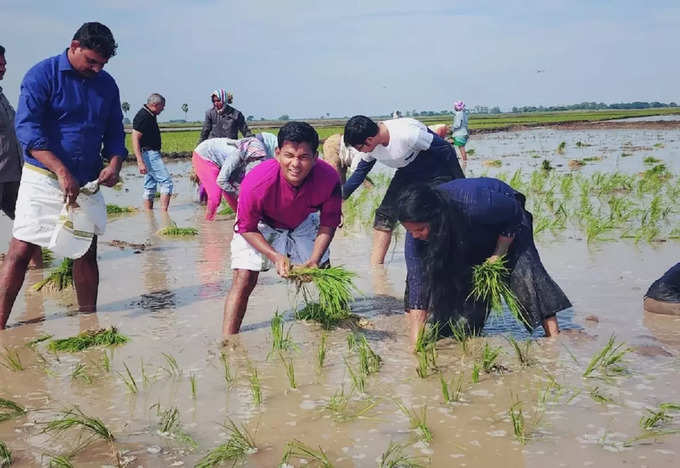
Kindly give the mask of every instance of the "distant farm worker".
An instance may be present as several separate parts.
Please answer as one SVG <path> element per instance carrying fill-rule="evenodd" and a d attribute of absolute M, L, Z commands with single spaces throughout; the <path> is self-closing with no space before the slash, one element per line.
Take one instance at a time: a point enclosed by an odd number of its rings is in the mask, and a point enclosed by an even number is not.
<path fill-rule="evenodd" d="M 427 319 L 439 323 L 439 330 L 450 333 L 449 323 L 469 333 L 481 332 L 487 317 L 487 303 L 469 298 L 472 286 L 472 267 L 483 262 L 496 262 L 503 255 L 510 271 L 509 286 L 516 295 L 521 306 L 523 322 L 530 332 L 542 323 L 546 336 L 555 336 L 559 331 L 555 313 L 572 306 L 566 296 L 545 270 L 533 241 L 532 215 L 524 209 L 524 196 L 500 180 L 489 178 L 456 179 L 438 186 L 417 185 L 407 188 L 399 199 L 398 218 L 406 230 L 405 253 L 407 272 L 405 303 L 410 330 L 411 344 L 415 343 L 419 331 Z"/>
<path fill-rule="evenodd" d="M 206 140 L 199 144 L 193 152 L 192 165 L 201 185 L 207 193 L 206 220 L 212 221 L 223 197 L 236 213 L 237 205 L 237 198 L 241 182 L 248 171 L 261 162 L 274 156 L 276 136 L 270 133 L 260 133 L 255 136 L 236 140 L 225 138 L 215 138 Z"/>
<path fill-rule="evenodd" d="M 462 160 L 467 162 L 467 154 L 465 148 L 465 146 L 468 140 L 468 114 L 463 101 L 456 101 L 454 104 L 454 110 L 455 110 L 452 128 L 451 129 L 454 141 L 453 145 L 458 151 Z"/>
<path fill-rule="evenodd" d="M 389 167 L 397 169 L 384 197 L 380 205 L 375 212 L 373 244 L 371 259 L 372 264 L 382 264 L 390 244 L 392 231 L 396 225 L 398 209 L 397 201 L 402 191 L 411 184 L 420 183 L 437 184 L 464 177 L 452 146 L 447 142 L 427 129 L 423 123 L 411 118 L 403 118 L 384 121 L 377 124 L 368 117 L 359 115 L 351 118 L 345 126 L 344 139 L 345 143 L 360 152 L 364 153 L 355 171 L 343 186 L 343 198 L 347 199 L 362 182 L 377 160 Z"/>
<path fill-rule="evenodd" d="M 287 277 L 292 263 L 312 268 L 329 265 L 329 246 L 341 219 L 341 187 L 338 175 L 327 163 L 318 160 L 318 134 L 309 124 L 302 122 L 289 122 L 279 130 L 275 159 L 263 162 L 248 173 L 242 182 L 231 248 L 233 277 L 232 285 L 225 302 L 223 329 L 223 337 L 238 333 L 247 307 L 249 297 L 256 284 L 260 271 L 266 271 L 273 265 L 280 276 Z"/>
<path fill-rule="evenodd" d="M 116 184 L 122 163 L 126 156 L 119 90 L 113 78 L 102 69 L 116 51 L 117 46 L 110 30 L 101 23 L 92 22 L 81 25 L 64 53 L 41 61 L 27 72 L 21 85 L 16 122 L 16 130 L 25 161 L 17 202 L 13 236 L 0 276 L 0 329 L 5 327 L 16 296 L 22 285 L 29 258 L 41 246 L 47 247 L 56 229 L 65 203 L 72 207 L 79 204 L 88 206 L 87 219 L 96 220 L 94 232 L 78 234 L 83 241 L 90 239 L 83 256 L 74 257 L 73 276 L 79 306 L 82 311 L 96 310 L 99 278 L 97 259 L 97 236 L 103 233 L 106 219 L 106 206 L 98 185 L 112 186 Z M 92 190 L 79 196 L 82 186 L 87 185 Z M 109 159 L 109 164 L 104 168 L 102 159 Z"/>
<path fill-rule="evenodd" d="M 667 271 L 651 285 L 644 297 L 644 310 L 652 313 L 668 315 L 680 315 L 680 263 L 679 262 Z"/>
<path fill-rule="evenodd" d="M 242 113 L 230 105 L 233 101 L 233 95 L 222 89 L 217 89 L 211 94 L 212 108 L 207 111 L 201 133 L 199 143 L 207 139 L 214 138 L 226 138 L 237 139 L 239 131 L 243 137 L 253 136 Z"/>
<path fill-rule="evenodd" d="M 326 139 L 323 144 L 323 149 L 321 158 L 335 168 L 340 177 L 341 183 L 345 184 L 348 169 L 355 170 L 361 160 L 362 154 L 357 151 L 353 148 L 347 146 L 344 142 L 342 134 L 333 134 Z M 364 182 L 364 187 L 373 187 L 372 183 L 368 178 Z"/>
<path fill-rule="evenodd" d="M 136 157 L 139 173 L 144 175 L 144 190 L 143 194 L 144 206 L 147 210 L 152 210 L 157 188 L 159 186 L 161 207 L 162 211 L 167 211 L 173 191 L 173 184 L 172 179 L 162 159 L 161 148 L 161 135 L 157 121 L 157 117 L 165 108 L 165 98 L 159 94 L 153 93 L 149 97 L 146 104 L 139 111 L 134 118 L 131 138 L 133 150 Z"/>

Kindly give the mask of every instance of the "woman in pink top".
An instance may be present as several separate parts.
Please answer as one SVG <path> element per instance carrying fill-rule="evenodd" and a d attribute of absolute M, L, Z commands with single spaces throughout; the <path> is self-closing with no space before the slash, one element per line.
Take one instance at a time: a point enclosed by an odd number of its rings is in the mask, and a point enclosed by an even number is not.
<path fill-rule="evenodd" d="M 267 271 L 273 264 L 281 277 L 287 276 L 292 262 L 307 267 L 318 267 L 328 263 L 329 255 L 328 248 L 341 219 L 341 190 L 339 176 L 333 168 L 323 161 L 318 160 L 318 134 L 309 124 L 302 122 L 289 122 L 279 130 L 275 159 L 263 162 L 246 175 L 242 183 L 238 203 L 234 234 L 231 244 L 233 278 L 231 288 L 225 300 L 223 331 L 224 338 L 239 332 L 249 297 L 255 287 L 260 271 Z"/>

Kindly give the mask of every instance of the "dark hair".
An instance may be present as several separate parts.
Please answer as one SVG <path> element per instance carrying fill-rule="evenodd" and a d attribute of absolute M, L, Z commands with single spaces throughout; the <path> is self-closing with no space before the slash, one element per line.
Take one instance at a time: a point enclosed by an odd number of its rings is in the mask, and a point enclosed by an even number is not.
<path fill-rule="evenodd" d="M 461 213 L 446 197 L 442 191 L 424 184 L 415 184 L 404 190 L 398 201 L 398 221 L 405 222 L 429 223 L 430 232 L 427 241 L 418 243 L 418 249 L 421 256 L 425 275 L 425 286 L 430 292 L 430 303 L 435 312 L 451 307 L 455 302 L 455 298 L 466 289 L 463 285 L 458 285 L 457 280 L 464 268 L 464 253 L 462 243 L 465 220 Z M 443 277 L 451 281 L 442 281 Z"/>
<path fill-rule="evenodd" d="M 378 134 L 379 128 L 377 124 L 371 119 L 362 115 L 356 115 L 348 120 L 344 128 L 344 141 L 347 146 L 361 145 L 370 137 L 374 137 Z"/>
<path fill-rule="evenodd" d="M 319 144 L 319 137 L 317 132 L 310 124 L 303 122 L 292 121 L 287 123 L 280 129 L 277 137 L 278 141 L 278 148 L 281 149 L 285 141 L 300 143 L 305 142 L 309 144 L 313 152 L 316 152 Z"/>
<path fill-rule="evenodd" d="M 93 50 L 108 59 L 116 54 L 117 45 L 115 41 L 112 33 L 108 27 L 98 22 L 89 22 L 84 24 L 75 32 L 73 39 L 79 41 L 81 47 Z"/>
<path fill-rule="evenodd" d="M 5 49 L 4 47 L 0 45 L 0 55 L 4 55 L 5 53 Z"/>

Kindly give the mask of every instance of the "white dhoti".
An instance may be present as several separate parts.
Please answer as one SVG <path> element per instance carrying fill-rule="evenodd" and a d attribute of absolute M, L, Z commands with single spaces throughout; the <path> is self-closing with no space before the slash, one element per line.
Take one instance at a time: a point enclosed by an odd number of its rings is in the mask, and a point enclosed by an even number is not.
<path fill-rule="evenodd" d="M 55 175 L 44 169 L 25 163 L 16 204 L 16 214 L 12 235 L 17 239 L 50 249 L 57 255 L 74 259 L 82 257 L 88 250 L 95 235 L 103 235 L 106 225 L 106 204 L 96 181 L 91 182 L 82 187 L 77 199 L 77 206 L 67 206 L 64 202 L 64 195 Z"/>
<path fill-rule="evenodd" d="M 275 229 L 262 222 L 258 223 L 258 229 L 270 245 L 278 252 L 290 258 L 292 264 L 301 264 L 307 262 L 312 255 L 314 244 L 320 225 L 320 218 L 319 213 L 312 213 L 299 225 L 294 230 Z M 267 271 L 273 266 L 268 258 L 253 247 L 243 236 L 235 232 L 231 242 L 231 269 L 244 269 L 254 271 Z M 323 254 L 320 265 L 329 260 L 329 248 Z"/>

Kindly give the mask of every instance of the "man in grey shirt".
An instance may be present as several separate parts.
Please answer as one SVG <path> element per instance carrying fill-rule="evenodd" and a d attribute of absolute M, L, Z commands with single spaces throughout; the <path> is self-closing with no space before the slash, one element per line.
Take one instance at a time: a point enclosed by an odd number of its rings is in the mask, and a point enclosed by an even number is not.
<path fill-rule="evenodd" d="M 239 130 L 244 137 L 253 136 L 242 113 L 230 105 L 234 97 L 224 89 L 214 90 L 211 96 L 213 107 L 206 112 L 205 118 L 200 137 L 199 143 L 207 139 L 214 138 L 223 138 L 238 139 Z"/>
<path fill-rule="evenodd" d="M 23 159 L 15 132 L 14 123 L 15 112 L 3 93 L 2 87 L 0 87 L 0 203 L 2 211 L 10 218 L 14 220 L 15 207 L 23 163 Z M 4 78 L 6 67 L 5 51 L 4 47 L 0 46 L 0 81 Z"/>

